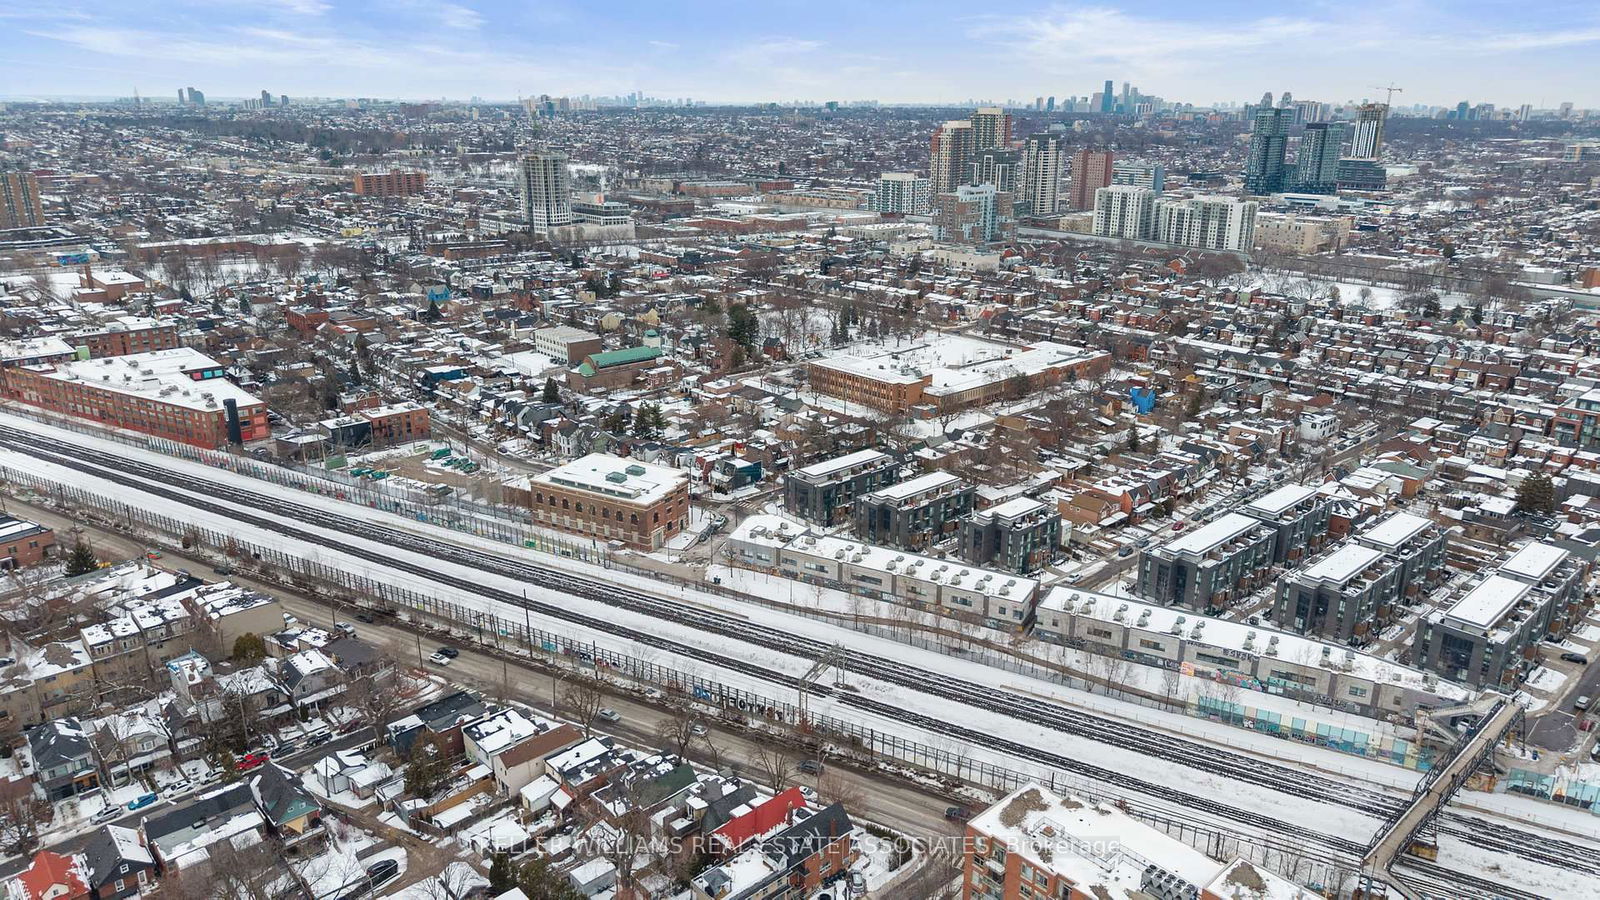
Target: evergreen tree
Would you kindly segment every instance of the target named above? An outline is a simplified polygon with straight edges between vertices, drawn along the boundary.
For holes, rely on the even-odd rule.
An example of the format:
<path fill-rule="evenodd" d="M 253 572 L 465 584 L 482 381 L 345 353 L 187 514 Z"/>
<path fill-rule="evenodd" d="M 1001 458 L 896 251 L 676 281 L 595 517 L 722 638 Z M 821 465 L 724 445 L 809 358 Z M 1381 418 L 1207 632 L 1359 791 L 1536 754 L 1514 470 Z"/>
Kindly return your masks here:
<path fill-rule="evenodd" d="M 498 896 L 517 886 L 517 873 L 508 855 L 504 852 L 498 852 L 493 855 L 489 871 L 490 895 Z"/>
<path fill-rule="evenodd" d="M 726 336 L 736 344 L 749 352 L 754 352 L 759 338 L 759 320 L 755 313 L 745 304 L 736 304 L 729 307 Z"/>
<path fill-rule="evenodd" d="M 1140 439 L 1137 427 L 1136 426 L 1130 430 L 1126 448 L 1129 452 L 1138 452 L 1140 449 Z"/>
<path fill-rule="evenodd" d="M 98 560 L 91 546 L 80 538 L 75 543 L 67 559 L 65 566 L 65 575 L 72 576 L 85 574 L 95 571 L 98 567 Z"/>
<path fill-rule="evenodd" d="M 559 387 L 553 377 L 547 377 L 541 397 L 542 401 L 546 403 L 556 403 L 560 402 L 560 394 Z"/>
<path fill-rule="evenodd" d="M 1554 513 L 1556 506 L 1556 500 L 1553 481 L 1542 473 L 1536 472 L 1524 478 L 1517 489 L 1516 502 L 1516 511 L 1528 513 Z"/>
<path fill-rule="evenodd" d="M 266 658 L 266 647 L 263 639 L 258 635 L 251 633 L 241 634 L 236 640 L 232 652 L 232 659 L 236 662 L 243 664 L 255 664 Z"/>
<path fill-rule="evenodd" d="M 517 885 L 529 900 L 582 900 L 582 896 L 573 889 L 562 874 L 551 866 L 548 858 L 540 856 L 533 859 L 523 865 L 518 874 Z"/>

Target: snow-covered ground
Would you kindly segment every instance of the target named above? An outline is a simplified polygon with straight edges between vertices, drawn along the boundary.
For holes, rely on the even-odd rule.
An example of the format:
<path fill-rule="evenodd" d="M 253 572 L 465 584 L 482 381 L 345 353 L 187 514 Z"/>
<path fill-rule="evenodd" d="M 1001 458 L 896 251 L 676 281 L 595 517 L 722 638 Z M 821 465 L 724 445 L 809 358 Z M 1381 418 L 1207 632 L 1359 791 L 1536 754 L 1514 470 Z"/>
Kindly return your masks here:
<path fill-rule="evenodd" d="M 1118 718 L 1158 723 L 1173 735 L 1197 730 L 1219 745 L 1231 744 L 1311 770 L 1342 774 L 1358 786 L 1393 785 L 1391 797 L 1409 788 L 1406 773 L 1386 765 L 1181 716 L 1136 708 L 1107 697 L 1086 695 L 1043 681 L 709 594 L 668 588 L 649 578 L 515 550 L 486 538 L 448 532 L 368 509 L 366 518 L 558 567 L 723 611 L 729 616 L 757 621 L 799 636 L 847 644 L 854 649 L 992 686 L 1035 695 L 1049 702 L 1113 712 Z M 1170 786 L 1246 810 L 1290 821 L 1327 834 L 1364 842 L 1379 822 L 1365 811 L 1311 800 L 1234 777 L 1226 777 L 1132 753 L 1102 741 L 1073 736 L 943 698 L 852 675 L 859 694 L 982 733 L 1002 735 L 1020 744 L 1074 758 L 1158 785 Z M 524 611 L 483 596 L 325 548 L 308 551 L 304 543 L 229 517 L 186 508 L 174 510 L 166 500 L 6 450 L 0 453 L 0 464 L 31 472 L 145 508 L 182 515 L 201 527 L 227 531 L 246 541 L 309 556 L 312 560 L 475 607 L 520 623 Z M 1063 784 L 1063 772 L 1009 753 L 965 744 L 937 727 L 925 729 L 871 715 L 830 698 L 817 698 L 814 710 Z M 730 686 L 783 700 L 792 689 L 734 671 L 707 672 L 706 663 L 674 658 L 602 631 L 536 618 L 536 625 L 584 641 L 711 676 Z M 668 622 L 651 620 L 648 630 L 668 640 L 720 653 L 732 652 L 781 674 L 801 675 L 812 661 L 757 647 L 731 647 L 729 640 Z M 519 593 L 528 586 L 517 581 L 286 519 L 285 523 L 355 546 L 367 546 L 389 558 L 424 562 L 436 572 L 470 578 L 474 583 Z M 149 457 L 163 466 L 236 483 L 253 491 L 282 493 L 301 503 L 349 515 L 355 508 L 340 501 L 270 485 L 210 467 L 110 444 L 118 454 Z M 528 589 L 529 596 L 609 620 L 617 610 L 601 603 L 541 589 Z M 1497 796 L 1495 806 L 1520 817 L 1547 808 L 1525 798 Z M 1130 797 L 1145 808 L 1164 809 L 1186 817 L 1204 817 L 1132 791 Z M 1503 856 L 1478 850 L 1474 860 L 1448 860 L 1476 872 Z M 6 423 L 33 430 L 61 434 L 46 426 L 5 415 Z M 97 439 L 63 435 L 92 444 Z M 1082 785 L 1101 791 L 1106 785 Z"/>

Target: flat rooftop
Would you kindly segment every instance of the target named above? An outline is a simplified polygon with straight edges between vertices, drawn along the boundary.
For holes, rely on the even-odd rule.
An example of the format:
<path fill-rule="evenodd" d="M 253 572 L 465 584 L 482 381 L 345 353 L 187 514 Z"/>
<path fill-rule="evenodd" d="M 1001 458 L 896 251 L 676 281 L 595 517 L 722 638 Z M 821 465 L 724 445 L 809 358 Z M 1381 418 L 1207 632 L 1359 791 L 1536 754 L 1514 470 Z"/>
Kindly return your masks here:
<path fill-rule="evenodd" d="M 1301 574 L 1305 578 L 1323 580 L 1343 585 L 1386 555 L 1382 551 L 1362 545 L 1351 543 L 1343 546 L 1303 570 Z"/>
<path fill-rule="evenodd" d="M 1528 583 L 1497 574 L 1487 577 L 1447 610 L 1446 618 L 1470 627 L 1486 630 L 1494 628 L 1532 588 Z"/>
<path fill-rule="evenodd" d="M 903 500 L 921 493 L 932 492 L 961 481 L 959 477 L 946 472 L 932 472 L 882 488 L 868 495 L 866 499 L 879 502 Z"/>
<path fill-rule="evenodd" d="M 1363 543 L 1391 550 L 1397 549 L 1434 524 L 1431 519 L 1409 513 L 1398 512 L 1358 534 L 1357 539 Z"/>
<path fill-rule="evenodd" d="M 220 410 L 225 400 L 232 399 L 242 408 L 261 405 L 259 399 L 220 375 L 224 367 L 214 359 L 188 346 L 143 353 L 78 361 L 67 361 L 55 365 L 23 367 L 49 378 L 70 382 L 79 382 L 97 389 L 140 397 L 157 402 L 201 410 Z M 215 372 L 216 376 L 196 378 L 195 374 Z"/>
<path fill-rule="evenodd" d="M 1548 543 L 1536 542 L 1523 546 L 1499 567 L 1498 572 L 1532 583 L 1537 583 L 1549 575 L 1571 554 L 1566 550 Z"/>
<path fill-rule="evenodd" d="M 1316 489 L 1296 484 L 1290 484 L 1278 488 L 1248 504 L 1244 510 L 1269 518 L 1274 518 L 1301 502 L 1318 494 Z"/>
<path fill-rule="evenodd" d="M 860 465 L 881 461 L 888 461 L 891 457 L 879 450 L 865 449 L 816 463 L 797 470 L 795 474 L 809 478 L 825 478 L 841 471 Z"/>
<path fill-rule="evenodd" d="M 557 468 L 528 477 L 530 484 L 573 488 L 627 502 L 647 504 L 663 500 L 674 490 L 687 484 L 687 475 L 679 470 L 603 453 L 594 453 Z"/>
<path fill-rule="evenodd" d="M 1261 526 L 1261 522 L 1256 519 L 1235 511 L 1165 544 L 1165 549 L 1172 553 L 1186 553 L 1202 555 Z"/>

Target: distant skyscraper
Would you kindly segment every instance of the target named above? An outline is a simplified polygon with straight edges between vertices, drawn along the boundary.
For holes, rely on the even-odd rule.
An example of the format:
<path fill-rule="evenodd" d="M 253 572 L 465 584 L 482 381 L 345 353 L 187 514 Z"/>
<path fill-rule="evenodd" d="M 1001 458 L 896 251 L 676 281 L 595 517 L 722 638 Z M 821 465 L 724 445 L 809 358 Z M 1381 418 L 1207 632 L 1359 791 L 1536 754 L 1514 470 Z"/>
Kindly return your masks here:
<path fill-rule="evenodd" d="M 1345 133 L 1345 125 L 1341 123 L 1311 123 L 1306 126 L 1298 147 L 1293 189 L 1301 193 L 1332 194 L 1337 193 L 1337 180 L 1341 148 Z"/>
<path fill-rule="evenodd" d="M 273 104 L 273 98 L 271 93 L 267 90 L 263 89 L 260 93 L 260 102 L 263 107 L 271 107 Z"/>
<path fill-rule="evenodd" d="M 1517 121 L 1528 121 L 1531 117 L 1533 106 L 1524 102 L 1519 108 L 1517 116 Z"/>
<path fill-rule="evenodd" d="M 1056 97 L 1052 95 L 1047 98 L 1045 108 L 1047 112 L 1054 112 L 1056 108 Z"/>
<path fill-rule="evenodd" d="M 36 176 L 31 172 L 0 172 L 0 227 L 4 229 L 37 226 L 45 224 L 41 200 Z"/>
<path fill-rule="evenodd" d="M 881 213 L 894 213 L 904 215 L 926 215 L 930 209 L 931 193 L 929 180 L 910 173 L 891 173 L 880 175 L 873 206 L 874 210 Z"/>
<path fill-rule="evenodd" d="M 1351 157 L 1361 159 L 1379 159 L 1388 111 L 1388 105 L 1379 103 L 1366 103 L 1357 108 L 1351 144 Z"/>
<path fill-rule="evenodd" d="M 179 91 L 180 104 L 195 106 L 204 106 L 206 102 L 204 93 L 191 86 Z"/>
<path fill-rule="evenodd" d="M 1059 210 L 1059 186 L 1065 163 L 1061 136 L 1050 133 L 1034 133 L 1025 139 L 1022 152 L 1022 173 L 1018 199 L 1029 215 L 1051 215 Z"/>
<path fill-rule="evenodd" d="M 1288 126 L 1293 114 L 1292 110 L 1264 105 L 1255 112 L 1253 133 L 1250 142 L 1244 178 L 1246 190 L 1255 194 L 1269 194 L 1282 191 L 1284 187 Z"/>
<path fill-rule="evenodd" d="M 1278 105 L 1280 108 L 1291 109 L 1295 106 L 1294 105 L 1291 92 L 1285 91 L 1280 97 Z"/>
<path fill-rule="evenodd" d="M 974 134 L 973 151 L 979 151 L 991 148 L 1005 148 L 1010 146 L 1012 124 L 1010 115 L 1001 107 L 980 107 L 974 111 L 970 118 Z"/>
<path fill-rule="evenodd" d="M 547 151 L 540 151 L 524 155 L 519 164 L 518 181 L 524 218 L 535 232 L 547 231 L 553 228 L 572 224 L 571 182 L 566 153 Z"/>
<path fill-rule="evenodd" d="M 975 135 L 972 122 L 968 120 L 951 120 L 936 128 L 931 140 L 929 174 L 932 192 L 936 195 L 953 191 L 955 187 L 968 182 L 972 162 L 975 155 Z"/>
<path fill-rule="evenodd" d="M 1092 209 L 1096 190 L 1110 185 L 1114 160 L 1113 152 L 1082 149 L 1075 154 L 1072 164 L 1070 196 L 1069 200 L 1072 210 Z"/>
<path fill-rule="evenodd" d="M 1271 91 L 1266 91 L 1263 95 L 1260 106 L 1266 108 L 1270 108 L 1274 106 L 1273 95 Z"/>
<path fill-rule="evenodd" d="M 1115 101 L 1114 94 L 1114 85 L 1112 80 L 1109 79 L 1104 82 L 1104 88 L 1101 97 L 1100 111 L 1103 113 L 1109 113 L 1113 111 Z"/>
<path fill-rule="evenodd" d="M 978 151 L 974 160 L 971 180 L 972 184 L 992 184 L 1001 192 L 1015 192 L 1022 155 L 1017 150 L 1002 148 L 987 148 Z"/>

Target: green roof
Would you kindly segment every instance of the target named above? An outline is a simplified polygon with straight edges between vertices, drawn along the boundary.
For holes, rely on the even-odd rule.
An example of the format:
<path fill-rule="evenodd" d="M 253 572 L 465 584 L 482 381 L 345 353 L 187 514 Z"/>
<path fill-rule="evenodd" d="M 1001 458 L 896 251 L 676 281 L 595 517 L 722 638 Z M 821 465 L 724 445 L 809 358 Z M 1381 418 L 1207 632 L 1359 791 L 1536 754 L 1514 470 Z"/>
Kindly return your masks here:
<path fill-rule="evenodd" d="M 596 370 L 652 360 L 660 356 L 661 352 L 659 348 L 642 346 L 592 354 L 585 360 L 585 366 L 591 365 Z"/>

